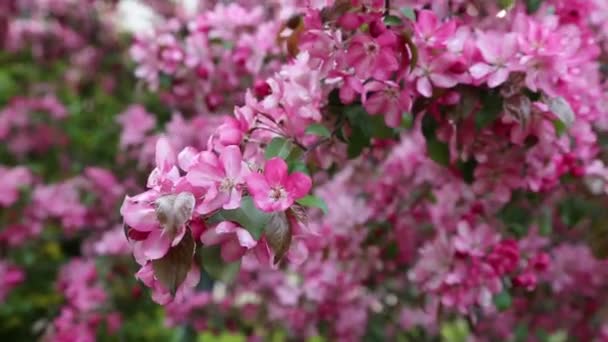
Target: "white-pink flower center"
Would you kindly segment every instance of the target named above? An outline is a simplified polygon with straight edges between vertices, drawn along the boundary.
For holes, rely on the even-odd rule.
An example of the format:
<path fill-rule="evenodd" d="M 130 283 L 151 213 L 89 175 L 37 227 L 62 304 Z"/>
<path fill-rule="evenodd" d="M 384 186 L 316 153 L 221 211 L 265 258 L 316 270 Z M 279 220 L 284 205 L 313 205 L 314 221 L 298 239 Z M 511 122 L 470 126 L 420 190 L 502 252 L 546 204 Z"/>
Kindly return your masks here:
<path fill-rule="evenodd" d="M 285 189 L 283 187 L 279 186 L 277 187 L 275 187 L 271 188 L 269 195 L 271 199 L 276 200 L 282 199 L 287 197 L 287 193 Z"/>

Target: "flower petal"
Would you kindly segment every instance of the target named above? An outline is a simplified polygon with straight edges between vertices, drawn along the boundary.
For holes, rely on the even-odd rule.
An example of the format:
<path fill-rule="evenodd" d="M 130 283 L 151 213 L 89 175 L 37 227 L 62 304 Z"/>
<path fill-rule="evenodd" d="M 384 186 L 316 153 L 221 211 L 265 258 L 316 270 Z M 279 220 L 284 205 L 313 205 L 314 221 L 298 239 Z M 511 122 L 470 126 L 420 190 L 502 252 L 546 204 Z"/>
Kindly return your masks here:
<path fill-rule="evenodd" d="M 312 181 L 310 177 L 303 173 L 299 172 L 295 172 L 289 176 L 287 181 L 286 188 L 287 192 L 295 199 L 298 199 L 305 196 L 310 190 L 312 185 Z"/>
<path fill-rule="evenodd" d="M 159 259 L 166 255 L 170 247 L 171 243 L 171 239 L 168 234 L 166 234 L 164 230 L 158 229 L 151 232 L 147 239 L 143 241 L 142 245 L 143 251 L 144 256 L 150 260 L 154 260 Z"/>
<path fill-rule="evenodd" d="M 240 175 L 242 164 L 242 154 L 240 148 L 234 145 L 232 145 L 224 148 L 220 155 L 220 160 L 224 167 L 225 174 L 229 177 L 234 179 Z"/>
<path fill-rule="evenodd" d="M 274 157 L 267 162 L 264 169 L 264 175 L 269 185 L 281 185 L 285 183 L 287 177 L 288 169 L 286 162 L 282 158 Z"/>

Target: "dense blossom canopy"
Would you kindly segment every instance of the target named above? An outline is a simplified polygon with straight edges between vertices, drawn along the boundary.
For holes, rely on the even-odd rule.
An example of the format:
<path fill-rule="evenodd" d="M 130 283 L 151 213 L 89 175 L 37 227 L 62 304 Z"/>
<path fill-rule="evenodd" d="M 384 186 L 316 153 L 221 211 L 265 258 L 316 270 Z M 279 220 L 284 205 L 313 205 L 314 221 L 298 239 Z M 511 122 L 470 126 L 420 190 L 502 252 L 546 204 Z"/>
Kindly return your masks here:
<path fill-rule="evenodd" d="M 306 0 L 170 2 L 157 0 L 123 1 L 23 0 L 0 3 L 0 65 L 0 321 L 0 336 L 57 341 L 168 339 L 172 332 L 156 326 L 159 319 L 177 331 L 172 337 L 190 341 L 207 331 L 231 331 L 251 341 L 278 339 L 345 341 L 435 341 L 608 341 L 608 145 L 608 0 Z M 149 14 L 139 29 L 125 32 L 137 13 Z"/>

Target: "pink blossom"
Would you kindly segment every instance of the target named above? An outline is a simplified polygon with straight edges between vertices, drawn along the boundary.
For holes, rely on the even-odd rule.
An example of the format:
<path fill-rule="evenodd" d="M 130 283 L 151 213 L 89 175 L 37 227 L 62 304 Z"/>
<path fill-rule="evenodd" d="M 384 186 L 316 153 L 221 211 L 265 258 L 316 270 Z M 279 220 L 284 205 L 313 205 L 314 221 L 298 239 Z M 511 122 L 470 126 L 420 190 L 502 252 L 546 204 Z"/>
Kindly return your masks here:
<path fill-rule="evenodd" d="M 152 289 L 152 298 L 156 303 L 164 305 L 170 303 L 174 298 L 168 289 L 166 289 L 154 274 L 152 264 L 149 262 L 142 266 L 136 274 L 137 279 L 141 280 L 145 285 Z M 181 283 L 176 292 L 175 297 L 179 297 L 183 296 L 185 292 L 197 285 L 200 279 L 200 271 L 198 266 L 193 265 L 182 284 Z"/>
<path fill-rule="evenodd" d="M 487 79 L 488 86 L 493 88 L 498 86 L 506 81 L 511 71 L 517 70 L 518 65 L 514 58 L 517 52 L 517 35 L 513 33 L 503 34 L 495 32 L 478 32 L 477 46 L 483 58 L 483 62 L 479 62 L 470 67 L 470 72 L 474 79 Z"/>
<path fill-rule="evenodd" d="M 456 28 L 456 23 L 453 21 L 448 21 L 441 23 L 433 11 L 423 10 L 418 12 L 415 26 L 416 38 L 430 47 L 438 47 L 443 45 L 449 37 L 453 35 Z"/>
<path fill-rule="evenodd" d="M 224 261 L 229 262 L 238 260 L 250 249 L 254 248 L 257 243 L 248 231 L 232 222 L 224 221 L 208 229 L 202 233 L 200 239 L 203 244 L 209 246 L 221 244 L 221 254 Z"/>
<path fill-rule="evenodd" d="M 396 57 L 395 49 L 397 44 L 397 38 L 393 32 L 387 31 L 375 38 L 373 38 L 366 34 L 357 34 L 351 41 L 345 56 L 346 63 L 354 67 L 356 76 L 362 79 L 370 77 L 380 80 L 387 80 L 391 73 L 399 69 L 399 62 Z"/>
<path fill-rule="evenodd" d="M 206 214 L 212 212 L 220 208 L 229 209 L 236 209 L 240 204 L 242 193 L 242 185 L 249 170 L 246 164 L 243 160 L 241 151 L 238 146 L 231 145 L 226 147 L 220 152 L 219 157 L 213 152 L 205 151 L 201 153 L 196 164 L 191 166 L 186 178 L 191 185 L 206 188 L 207 191 L 202 202 L 196 209 L 199 214 Z"/>
<path fill-rule="evenodd" d="M 401 123 L 403 113 L 409 111 L 412 105 L 412 101 L 409 92 L 400 89 L 398 85 L 393 82 L 385 81 L 386 82 L 373 81 L 368 83 L 364 86 L 363 105 L 368 112 L 372 115 L 384 114 L 386 124 L 390 127 L 398 127 Z"/>
<path fill-rule="evenodd" d="M 287 209 L 298 199 L 305 196 L 310 190 L 312 183 L 311 179 L 307 175 L 300 172 L 295 172 L 288 174 L 287 165 L 283 159 L 276 157 L 266 162 L 263 174 L 259 173 L 252 173 L 246 178 L 248 191 L 253 195 L 255 205 L 261 210 L 266 212 L 283 211 Z"/>
<path fill-rule="evenodd" d="M 145 135 L 156 126 L 156 120 L 152 115 L 146 111 L 144 107 L 140 105 L 132 105 L 119 115 L 116 120 L 122 126 L 122 130 L 120 140 L 120 145 L 123 149 L 133 145 L 138 145 L 143 143 Z"/>
<path fill-rule="evenodd" d="M 24 167 L 16 167 L 9 169 L 0 166 L 0 205 L 7 207 L 12 205 L 18 200 L 20 188 L 29 186 L 33 180 L 30 171 Z"/>

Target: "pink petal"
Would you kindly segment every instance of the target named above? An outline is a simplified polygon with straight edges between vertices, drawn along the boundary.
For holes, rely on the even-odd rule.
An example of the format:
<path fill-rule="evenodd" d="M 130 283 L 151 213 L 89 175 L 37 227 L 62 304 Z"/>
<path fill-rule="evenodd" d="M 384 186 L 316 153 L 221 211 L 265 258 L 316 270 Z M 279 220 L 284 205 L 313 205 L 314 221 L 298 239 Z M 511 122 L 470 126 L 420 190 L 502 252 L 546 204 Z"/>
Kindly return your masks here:
<path fill-rule="evenodd" d="M 178 164 L 179 168 L 185 171 L 188 171 L 196 162 L 196 158 L 198 154 L 197 150 L 194 148 L 189 146 L 185 148 L 178 154 Z"/>
<path fill-rule="evenodd" d="M 371 115 L 378 114 L 382 114 L 386 109 L 388 102 L 384 93 L 375 93 L 369 98 L 364 102 L 364 107 Z"/>
<path fill-rule="evenodd" d="M 205 196 L 205 198 L 201 204 L 197 208 L 197 213 L 202 214 L 207 214 L 212 212 L 224 206 L 229 200 L 229 194 L 223 191 L 217 192 L 215 187 L 211 187 L 209 192 Z"/>
<path fill-rule="evenodd" d="M 246 180 L 248 191 L 255 197 L 267 196 L 270 190 L 269 184 L 266 179 L 262 174 L 258 173 L 252 173 L 246 177 Z"/>
<path fill-rule="evenodd" d="M 422 77 L 417 80 L 416 84 L 416 88 L 419 93 L 427 98 L 432 96 L 432 86 L 428 78 L 429 77 Z"/>
<path fill-rule="evenodd" d="M 221 249 L 221 253 L 222 259 L 226 262 L 232 262 L 240 259 L 245 253 L 248 249 L 241 246 L 236 238 L 233 238 L 222 244 Z"/>
<path fill-rule="evenodd" d="M 499 39 L 498 35 L 493 34 L 489 33 L 481 33 L 479 38 L 477 42 L 477 46 L 483 57 L 486 62 L 490 63 L 494 63 L 498 60 L 499 56 L 499 47 L 501 43 L 500 39 Z"/>
<path fill-rule="evenodd" d="M 475 63 L 469 70 L 474 79 L 480 79 L 484 77 L 493 71 L 494 69 L 493 67 L 485 63 Z"/>
<path fill-rule="evenodd" d="M 235 231 L 236 232 L 236 236 L 240 245 L 241 246 L 250 249 L 256 246 L 257 242 L 250 233 L 246 229 L 238 227 Z"/>
<path fill-rule="evenodd" d="M 221 162 L 224 166 L 225 174 L 229 177 L 234 179 L 240 175 L 242 164 L 242 154 L 239 146 L 232 145 L 224 148 L 224 149 L 221 153 L 220 158 Z"/>
<path fill-rule="evenodd" d="M 446 88 L 450 88 L 455 86 L 458 82 L 456 79 L 450 76 L 443 74 L 442 74 L 435 73 L 430 75 L 430 78 L 433 84 L 438 87 Z"/>
<path fill-rule="evenodd" d="M 223 234 L 219 234 L 215 228 L 210 228 L 202 233 L 200 237 L 200 240 L 203 245 L 210 246 L 216 245 L 221 243 L 225 240 L 226 236 Z"/>
<path fill-rule="evenodd" d="M 183 288 L 192 288 L 196 286 L 199 282 L 200 280 L 200 269 L 193 263 L 191 270 L 188 273 L 184 281 L 180 287 Z"/>
<path fill-rule="evenodd" d="M 286 163 L 283 159 L 278 157 L 274 157 L 267 162 L 264 169 L 264 175 L 266 179 L 270 185 L 281 185 L 285 183 L 287 176 L 288 168 Z"/>
<path fill-rule="evenodd" d="M 491 89 L 498 86 L 506 81 L 509 75 L 509 71 L 505 68 L 498 68 L 488 79 L 488 85 Z"/>
<path fill-rule="evenodd" d="M 158 167 L 163 171 L 168 172 L 176 163 L 176 158 L 175 153 L 168 140 L 165 136 L 161 136 L 157 141 L 156 146 L 156 153 L 155 158 L 157 168 Z"/>
<path fill-rule="evenodd" d="M 295 172 L 289 176 L 287 181 L 286 188 L 287 192 L 295 199 L 298 199 L 307 195 L 310 190 L 312 185 L 312 181 L 310 177 L 303 173 L 299 172 Z"/>
<path fill-rule="evenodd" d="M 429 34 L 427 33 L 432 33 L 437 25 L 437 18 L 434 12 L 427 10 L 423 10 L 418 12 L 416 26 L 419 31 L 424 35 Z"/>
<path fill-rule="evenodd" d="M 144 256 L 150 260 L 154 260 L 159 259 L 166 255 L 169 249 L 171 244 L 171 240 L 168 233 L 167 235 L 164 230 L 158 229 L 151 232 L 146 240 L 143 241 L 142 246 L 144 252 Z"/>
<path fill-rule="evenodd" d="M 218 233 L 219 234 L 231 234 L 236 232 L 237 228 L 239 228 L 237 224 L 233 222 L 229 221 L 222 221 L 216 225 L 215 229 Z"/>
<path fill-rule="evenodd" d="M 242 195 L 241 191 L 236 189 L 237 188 L 233 188 L 230 193 L 229 196 L 229 200 L 223 205 L 223 209 L 228 209 L 226 210 L 234 209 L 238 208 L 240 205 L 242 197 Z"/>
<path fill-rule="evenodd" d="M 150 231 L 158 227 L 158 223 L 155 210 L 150 206 L 146 204 L 134 203 L 130 203 L 126 200 L 121 208 L 121 214 L 123 217 L 125 223 L 134 229 L 140 231 Z"/>

